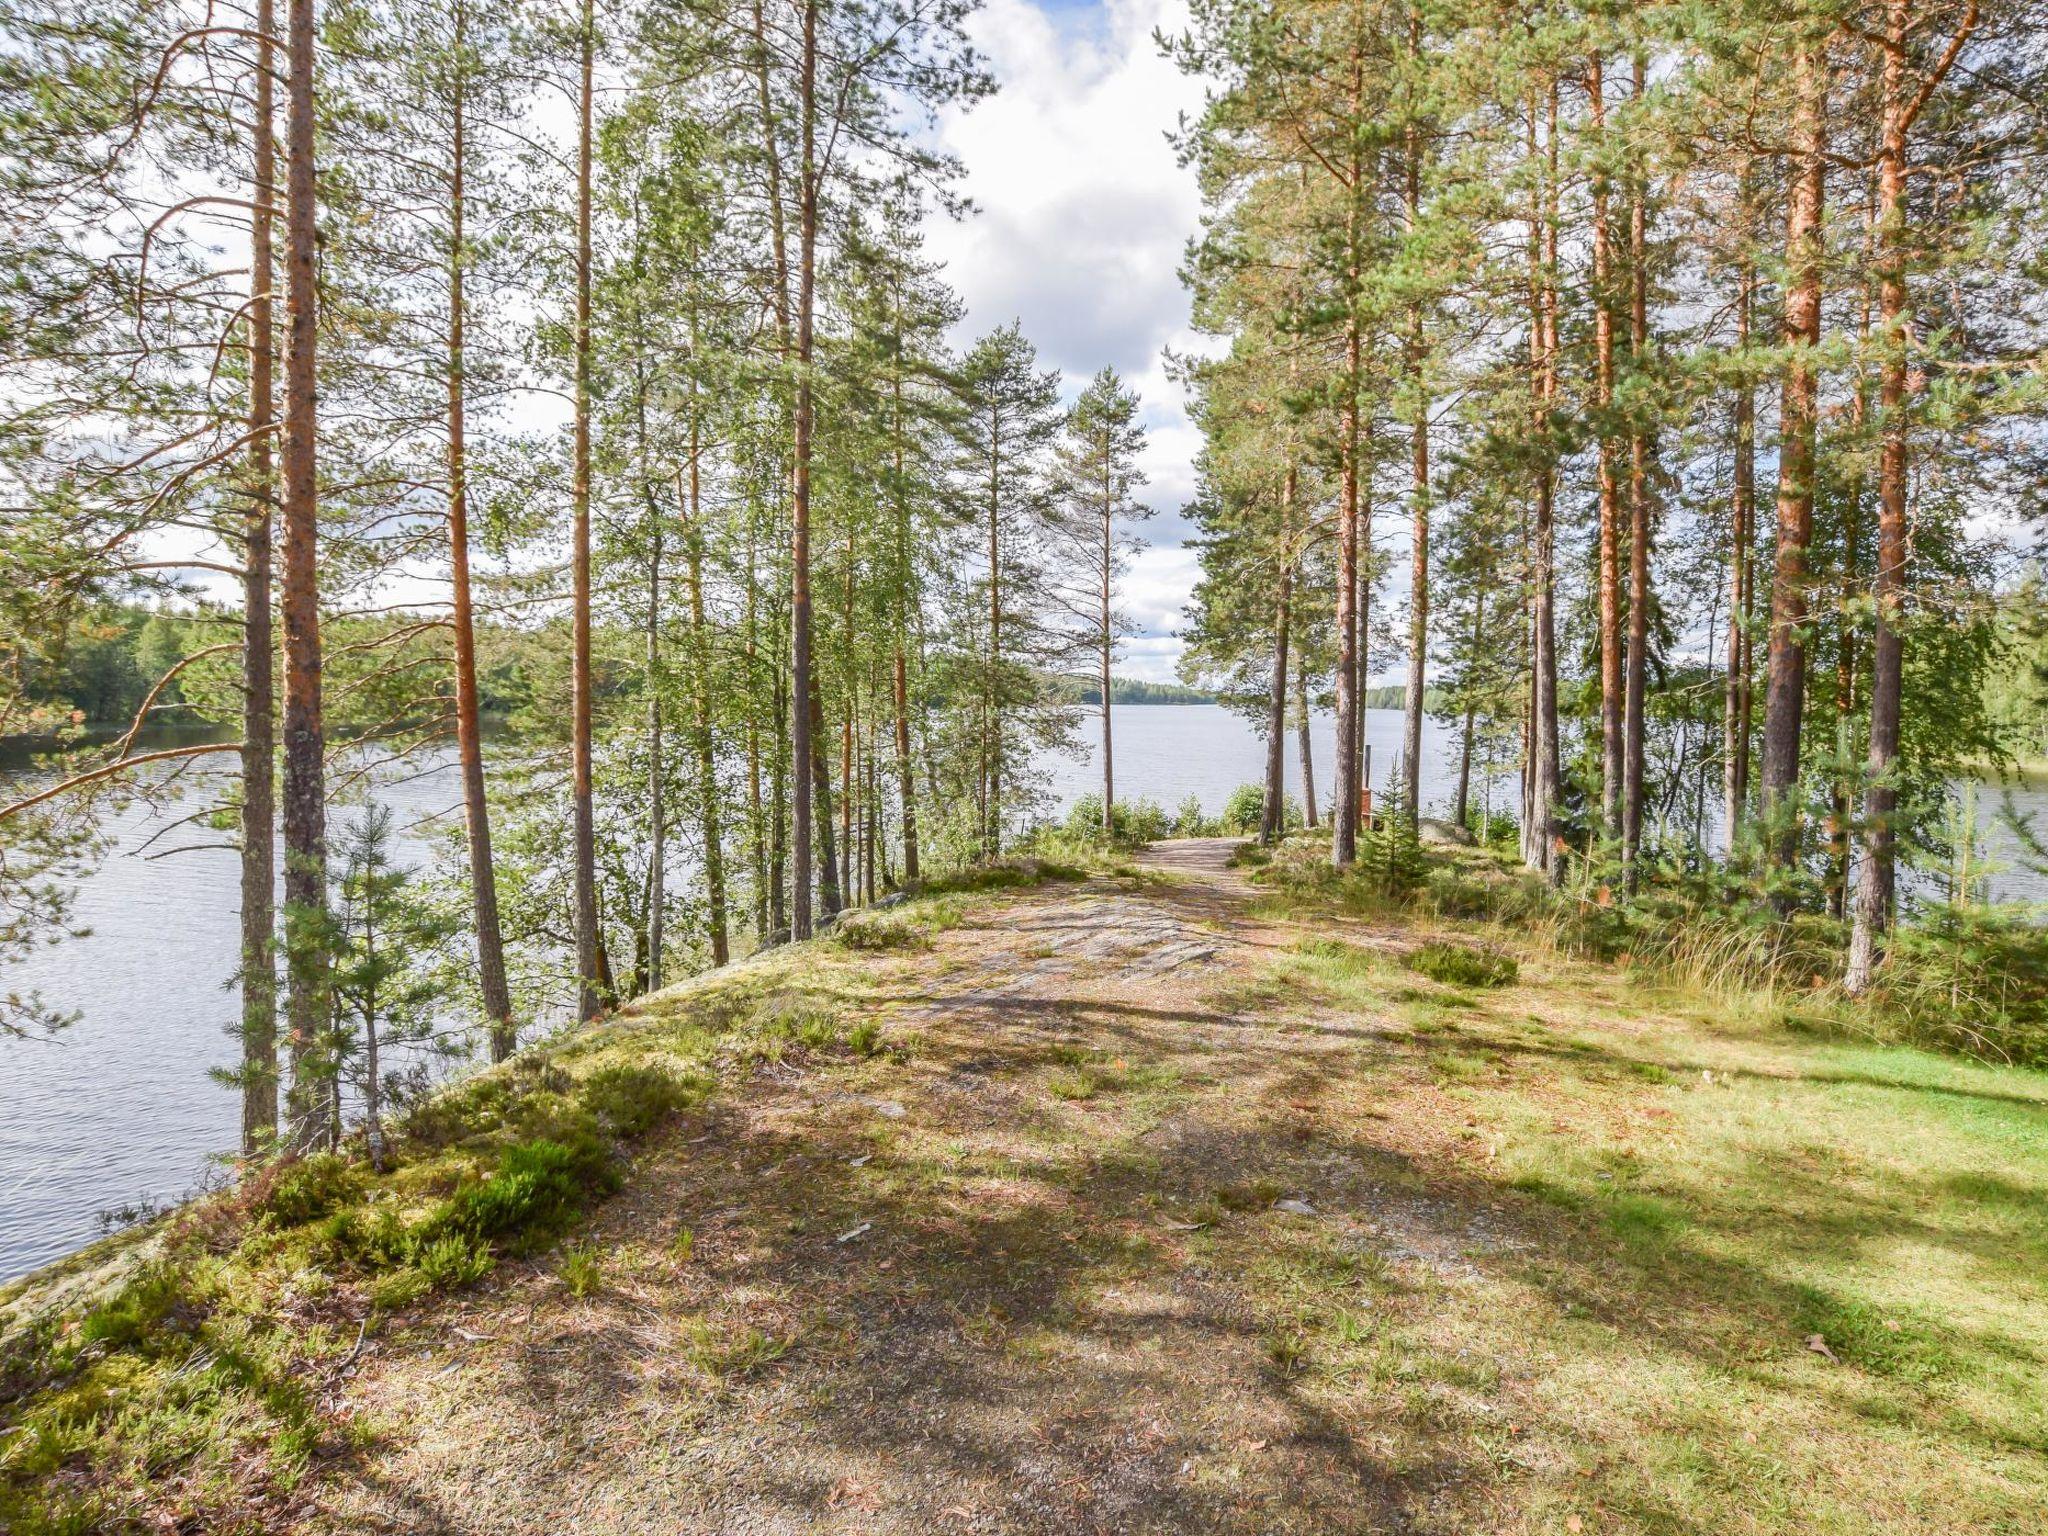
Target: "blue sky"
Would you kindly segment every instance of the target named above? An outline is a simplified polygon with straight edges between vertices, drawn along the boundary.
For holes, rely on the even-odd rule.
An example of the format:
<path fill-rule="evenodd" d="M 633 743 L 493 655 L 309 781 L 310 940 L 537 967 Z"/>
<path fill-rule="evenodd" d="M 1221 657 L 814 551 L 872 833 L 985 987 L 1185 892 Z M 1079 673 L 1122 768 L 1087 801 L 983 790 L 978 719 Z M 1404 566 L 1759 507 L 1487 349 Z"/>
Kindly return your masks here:
<path fill-rule="evenodd" d="M 968 112 L 946 113 L 939 137 L 967 166 L 966 192 L 981 210 L 962 223 L 933 230 L 928 244 L 967 303 L 963 339 L 1018 318 L 1048 364 L 1061 368 L 1071 393 L 1104 364 L 1113 365 L 1142 395 L 1150 438 L 1148 499 L 1158 512 L 1142 531 L 1151 541 L 1123 582 L 1123 601 L 1138 630 L 1125 645 L 1119 671 L 1134 676 L 1170 679 L 1181 648 L 1174 632 L 1195 571 L 1178 514 L 1192 491 L 1191 464 L 1198 442 L 1163 366 L 1163 352 L 1196 346 L 1177 272 L 1186 241 L 1198 225 L 1200 201 L 1191 174 L 1179 167 L 1166 136 L 1182 111 L 1198 108 L 1202 91 L 1158 54 L 1154 29 L 1176 30 L 1185 22 L 1185 0 L 988 0 L 970 28 L 1000 81 L 999 94 Z"/>

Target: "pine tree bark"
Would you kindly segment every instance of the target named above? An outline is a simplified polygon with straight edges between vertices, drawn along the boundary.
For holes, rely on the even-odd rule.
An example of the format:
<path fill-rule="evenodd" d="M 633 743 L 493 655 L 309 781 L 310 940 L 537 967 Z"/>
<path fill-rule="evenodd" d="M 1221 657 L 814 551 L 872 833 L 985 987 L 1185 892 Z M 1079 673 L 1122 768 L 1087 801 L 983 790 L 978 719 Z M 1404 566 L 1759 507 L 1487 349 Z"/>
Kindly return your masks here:
<path fill-rule="evenodd" d="M 904 882 L 913 884 L 920 878 L 915 786 L 912 765 L 907 658 L 900 642 L 893 655 L 894 725 L 900 807 Z"/>
<path fill-rule="evenodd" d="M 589 1020 L 600 1014 L 604 990 L 599 985 L 599 927 L 595 870 L 592 770 L 591 581 L 591 389 L 592 181 L 595 23 L 592 0 L 583 0 L 580 29 L 579 133 L 577 155 L 577 250 L 575 284 L 572 559 L 572 694 L 571 707 L 573 911 L 578 1019 Z"/>
<path fill-rule="evenodd" d="M 1845 985 L 1852 996 L 1866 992 L 1874 978 L 1880 939 L 1894 906 L 1896 785 L 1903 681 L 1903 627 L 1908 551 L 1907 515 L 1910 465 L 1907 419 L 1909 297 L 1906 282 L 1906 205 L 1909 170 L 1909 136 L 1914 122 L 1976 27 L 1980 7 L 1970 0 L 1941 58 L 1916 83 L 1907 68 L 1906 44 L 1916 11 L 1911 0 L 1886 0 L 1884 62 L 1880 81 L 1884 103 L 1879 146 L 1879 314 L 1882 355 L 1879 390 L 1882 435 L 1879 466 L 1879 516 L 1863 863 L 1859 872 Z"/>
<path fill-rule="evenodd" d="M 909 499 L 906 493 L 906 468 L 902 357 L 899 346 L 892 375 L 892 416 L 899 596 L 892 662 L 895 745 L 905 882 L 913 884 L 920 878 L 915 786 L 912 763 L 907 654 L 910 626 L 910 610 L 916 588 Z M 899 287 L 897 321 L 899 337 L 902 333 L 901 295 Z"/>
<path fill-rule="evenodd" d="M 1430 518 L 1428 406 L 1426 396 L 1418 406 L 1412 429 L 1412 472 L 1413 476 L 1409 658 L 1404 701 L 1405 711 L 1402 765 L 1402 812 L 1412 829 L 1418 822 L 1420 813 L 1420 760 L 1425 693 L 1429 614 L 1428 582 Z"/>
<path fill-rule="evenodd" d="M 1745 359 L 1734 402 L 1733 485 L 1731 501 L 1730 610 L 1727 640 L 1723 727 L 1723 797 L 1728 846 L 1732 853 L 1738 843 L 1747 805 L 1752 704 L 1751 669 L 1751 622 L 1754 610 L 1754 576 L 1752 558 L 1755 518 L 1755 401 L 1746 356 L 1750 342 L 1755 284 L 1754 270 L 1746 258 L 1739 278 L 1736 314 L 1736 349 Z"/>
<path fill-rule="evenodd" d="M 665 745 L 662 691 L 662 564 L 666 548 L 652 484 L 647 485 L 648 513 L 653 532 L 648 561 L 648 599 L 645 644 L 647 687 L 648 764 L 647 769 L 649 859 L 646 880 L 646 909 L 644 918 L 645 988 L 650 991 L 661 987 L 665 966 L 667 800 Z"/>
<path fill-rule="evenodd" d="M 1356 859 L 1361 791 L 1358 740 L 1360 725 L 1358 615 L 1362 336 L 1360 296 L 1364 164 L 1355 134 L 1347 183 L 1344 355 L 1341 456 L 1337 585 L 1336 776 L 1331 858 L 1335 868 L 1348 868 Z M 1351 121 L 1357 122 L 1363 107 L 1363 38 L 1354 36 L 1349 100 Z"/>
<path fill-rule="evenodd" d="M 246 1156 L 264 1152 L 276 1138 L 278 1122 L 277 985 L 275 958 L 275 724 L 274 629 L 272 613 L 275 412 L 274 385 L 273 211 L 276 201 L 274 119 L 275 22 L 273 0 L 258 0 L 254 27 L 260 38 L 254 81 L 253 184 L 249 318 L 249 482 L 243 545 L 243 730 L 241 754 L 240 860 L 242 1149 Z"/>
<path fill-rule="evenodd" d="M 1532 316 L 1532 369 L 1538 454 L 1531 535 L 1531 583 L 1532 673 L 1525 859 L 1556 884 L 1565 873 L 1559 822 L 1560 778 L 1555 631 L 1554 474 L 1549 438 L 1556 391 L 1557 303 L 1554 280 L 1557 252 L 1557 87 L 1553 81 L 1548 91 L 1547 128 L 1539 162 L 1539 185 L 1533 192 L 1531 246 Z M 1532 104 L 1529 139 L 1532 156 L 1539 152 L 1537 116 Z"/>
<path fill-rule="evenodd" d="M 1103 766 L 1102 829 L 1106 836 L 1113 831 L 1114 790 L 1111 679 L 1114 639 L 1112 589 L 1114 570 L 1112 466 L 1110 460 L 1109 434 L 1105 431 L 1103 447 L 1099 603 L 1100 647 L 1100 696 Z"/>
<path fill-rule="evenodd" d="M 451 621 L 458 757 L 461 776 L 481 1000 L 488 1025 L 491 1060 L 507 1060 L 517 1045 L 504 955 L 483 763 L 470 564 L 466 438 L 466 218 L 467 132 L 464 63 L 457 61 L 452 107 L 446 412 L 448 489 L 447 523 L 451 566 Z M 462 56 L 466 45 L 466 3 L 456 0 L 453 19 L 456 50 Z"/>
<path fill-rule="evenodd" d="M 1418 824 L 1420 813 L 1420 770 L 1429 616 L 1430 464 L 1430 404 L 1425 375 L 1426 359 L 1422 314 L 1419 306 L 1412 312 L 1407 362 L 1416 400 L 1411 429 L 1412 472 L 1410 628 L 1402 761 L 1402 811 L 1411 829 Z M 1406 169 L 1405 203 L 1407 228 L 1412 239 L 1420 224 L 1422 139 L 1410 103 L 1410 121 L 1405 133 Z M 1419 64 L 1422 48 L 1420 16 L 1410 10 L 1410 55 Z"/>
<path fill-rule="evenodd" d="M 1318 828 L 1320 821 L 1312 749 L 1312 734 L 1309 703 L 1307 658 L 1304 652 L 1296 663 L 1296 713 L 1297 749 L 1302 773 L 1305 824 L 1310 828 Z"/>
<path fill-rule="evenodd" d="M 1293 556 L 1289 543 L 1291 532 L 1283 513 L 1282 553 L 1275 605 L 1272 686 L 1268 723 L 1265 792 L 1259 837 L 1262 844 L 1272 846 L 1284 833 L 1284 751 L 1286 727 L 1289 645 L 1292 617 Z M 1283 505 L 1291 511 L 1296 481 L 1295 470 L 1290 465 Z"/>
<path fill-rule="evenodd" d="M 822 745 L 813 739 L 823 722 L 812 652 L 812 598 L 810 580 L 811 467 L 814 405 L 812 375 L 819 200 L 816 149 L 817 14 L 820 0 L 802 0 L 802 44 L 799 89 L 800 140 L 798 295 L 796 321 L 797 374 L 792 485 L 792 661 L 794 676 L 791 752 L 799 767 L 794 775 L 792 817 L 792 933 L 799 941 L 812 935 L 813 835 L 814 797 L 828 806 L 822 814 L 828 914 L 837 910 L 836 872 L 832 867 L 829 785 L 823 766 Z"/>
<path fill-rule="evenodd" d="M 1630 429 L 1628 626 L 1624 686 L 1622 825 L 1622 857 L 1625 879 L 1633 886 L 1645 809 L 1646 696 L 1651 590 L 1652 491 L 1649 431 L 1638 421 Z M 1639 156 L 1630 176 L 1630 367 L 1640 381 L 1648 360 L 1647 295 L 1647 183 Z M 1632 98 L 1640 104 L 1646 88 L 1646 59 L 1638 52 L 1633 61 Z"/>
<path fill-rule="evenodd" d="M 811 787 L 816 811 L 815 824 L 818 840 L 818 905 L 823 916 L 829 918 L 841 911 L 843 904 L 837 857 L 830 768 L 828 760 L 820 686 L 814 670 L 811 675 L 808 701 Z"/>
<path fill-rule="evenodd" d="M 985 733 L 987 764 L 983 856 L 993 859 L 1000 854 L 1002 835 L 1002 669 L 1000 498 L 1001 468 L 1001 412 L 991 409 L 990 487 L 987 532 L 987 556 L 989 564 L 989 694 Z"/>
<path fill-rule="evenodd" d="M 723 843 L 723 820 L 716 764 L 713 719 L 713 655 L 703 593 L 704 545 L 701 480 L 701 427 L 696 406 L 696 380 L 692 376 L 688 477 L 688 525 L 685 541 L 689 587 L 688 594 L 693 652 L 694 743 L 697 757 L 700 828 L 703 842 L 707 929 L 713 968 L 730 963 L 729 921 Z"/>
<path fill-rule="evenodd" d="M 1620 552 L 1620 485 L 1612 436 L 1612 414 L 1615 380 L 1612 241 L 1609 221 L 1610 185 L 1606 164 L 1603 56 L 1596 52 L 1589 58 L 1587 90 L 1598 159 L 1593 172 L 1591 194 L 1592 223 L 1591 240 L 1598 490 L 1598 633 L 1602 763 L 1601 802 L 1603 834 L 1613 849 L 1621 844 L 1621 791 L 1623 775 L 1623 665 Z"/>
<path fill-rule="evenodd" d="M 1813 358 L 1821 336 L 1823 276 L 1822 221 L 1825 203 L 1828 82 L 1825 39 L 1809 39 L 1796 48 L 1793 61 L 1794 115 L 1794 167 L 1788 202 L 1786 244 L 1787 278 L 1780 342 L 1787 355 L 1781 389 L 1776 545 L 1772 586 L 1760 786 L 1761 807 L 1769 827 L 1769 861 L 1781 872 L 1789 872 L 1797 861 L 1799 846 L 1797 795 L 1806 662 L 1803 632 L 1808 610 L 1807 551 L 1812 537 L 1819 376 Z"/>
<path fill-rule="evenodd" d="M 774 713 L 776 735 L 770 770 L 769 815 L 769 936 L 808 937 L 811 929 L 809 806 L 804 763 L 808 756 L 808 724 L 801 701 L 807 694 L 790 688 L 783 665 L 782 637 L 790 637 L 789 672 L 795 671 L 795 634 L 798 624 L 793 600 L 787 628 L 776 617 Z M 796 351 L 791 299 L 783 169 L 770 78 L 771 57 L 763 0 L 751 0 L 751 26 L 758 125 L 761 132 L 773 282 L 770 296 L 779 356 L 786 368 Z M 792 566 L 792 600 L 800 578 L 804 591 L 805 674 L 809 666 L 808 549 L 809 425 L 803 426 L 805 518 L 801 531 L 791 527 L 792 554 L 801 542 L 805 558 Z M 788 879 L 795 801 L 806 801 L 800 879 Z M 801 77 L 806 105 L 815 101 L 815 16 L 807 16 L 805 69 Z M 804 113 L 802 124 L 807 169 L 815 131 L 814 111 Z M 792 410 L 790 497 L 795 500 L 796 425 Z M 797 907 L 801 907 L 802 933 L 797 932 Z M 798 755 L 798 737 L 804 738 L 804 754 Z"/>
<path fill-rule="evenodd" d="M 293 1072 L 285 1144 L 298 1152 L 317 1146 L 327 1133 L 336 1099 L 335 1073 L 326 1046 L 331 977 L 328 928 L 321 639 L 318 586 L 317 382 L 317 259 L 315 39 L 315 0 L 287 0 L 285 286 L 282 619 L 285 665 L 283 705 L 283 818 L 289 986 L 286 1021 Z"/>

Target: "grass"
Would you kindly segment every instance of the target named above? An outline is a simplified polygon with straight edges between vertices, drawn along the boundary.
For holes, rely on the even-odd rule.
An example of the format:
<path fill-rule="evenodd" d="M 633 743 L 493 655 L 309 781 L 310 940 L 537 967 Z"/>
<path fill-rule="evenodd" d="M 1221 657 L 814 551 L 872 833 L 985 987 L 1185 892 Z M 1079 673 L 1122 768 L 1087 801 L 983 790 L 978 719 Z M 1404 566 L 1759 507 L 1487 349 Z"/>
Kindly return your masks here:
<path fill-rule="evenodd" d="M 1317 896 L 1291 908 L 1311 921 L 1256 934 L 1237 970 L 1148 983 L 1142 1007 L 922 1020 L 915 1055 L 880 1021 L 889 1002 L 943 990 L 941 960 L 917 945 L 793 947 L 674 993 L 434 1100 L 403 1130 L 391 1173 L 312 1158 L 167 1224 L 156 1256 L 93 1305 L 11 1338 L 1 1362 L 0 1528 L 18 1532 L 215 1525 L 249 1484 L 286 1489 L 363 1434 L 318 1409 L 326 1374 L 360 1337 L 476 1307 L 518 1275 L 592 1338 L 621 1334 L 661 1398 L 724 1405 L 744 1435 L 771 1401 L 835 1454 L 835 1403 L 867 1434 L 969 1435 L 994 1458 L 1065 1451 L 1003 1440 L 1002 1401 L 1059 1402 L 1076 1457 L 1126 1455 L 1130 1437 L 1209 1425 L 1160 1450 L 1191 1532 L 1283 1524 L 1480 1531 L 1849 1536 L 1949 1530 L 2032 1536 L 2048 1506 L 2048 1074 L 1788 1028 L 1781 1011 L 1727 1008 L 1719 992 L 1561 954 L 1541 936 L 1411 908 L 1353 923 Z M 774 1145 L 698 1140 L 697 1106 L 744 1088 L 766 1056 L 840 1074 L 833 1090 L 778 1103 Z M 1000 968 L 1008 885 L 906 902 L 905 923 L 965 917 Z M 935 1378 L 910 1427 L 882 1419 L 909 1369 L 996 1373 Z M 1516 960 L 1486 979 L 1409 962 L 1432 946 Z M 624 1236 L 601 1203 L 630 1164 L 643 1226 Z M 527 1370 L 577 1372 L 583 1357 L 540 1355 Z M 962 1417 L 923 1421 L 957 1391 Z"/>
<path fill-rule="evenodd" d="M 1730 1007 L 1722 986 L 1574 961 L 1508 923 L 1471 930 L 1423 910 L 1372 913 L 1376 939 L 1393 923 L 1421 942 L 1412 955 L 1460 950 L 1536 959 L 1489 982 L 1457 962 L 1414 969 L 1476 995 L 1400 995 L 1365 947 L 1334 936 L 1325 894 L 1276 890 L 1261 906 L 1271 916 L 1313 913 L 1320 933 L 1243 985 L 1244 997 L 1309 980 L 1324 1027 L 1350 1021 L 1370 1032 L 1369 1063 L 1317 1106 L 1324 1127 L 1372 1122 L 1446 1201 L 1500 1213 L 1513 1247 L 1486 1246 L 1484 1303 L 1442 1305 L 1388 1357 L 1388 1330 L 1374 1332 L 1369 1369 L 1268 1294 L 1274 1339 L 1307 1341 L 1299 1374 L 1359 1434 L 1379 1418 L 1356 1393 L 1357 1372 L 1404 1375 L 1443 1353 L 1498 1362 L 1525 1381 L 1518 1434 L 1500 1442 L 1530 1530 L 1557 1529 L 1574 1512 L 1585 1530 L 1877 1533 L 1912 1530 L 2037 1531 L 2048 1516 L 2048 1402 L 2038 1390 L 2048 1343 L 2048 1075 L 1800 1027 L 1781 1007 Z M 1484 1427 L 1435 1384 L 1403 1404 L 1413 1421 L 1477 1436 Z M 1530 1467 L 1568 1468 L 1555 1484 Z"/>
<path fill-rule="evenodd" d="M 1442 941 L 1432 941 L 1415 948 L 1406 957 L 1407 965 L 1420 974 L 1452 987 L 1495 988 L 1511 984 L 1518 978 L 1519 966 L 1514 957 L 1501 951 Z"/>
<path fill-rule="evenodd" d="M 94 1253 L 102 1273 L 27 1279 L 0 1290 L 0 1529 L 13 1535 L 233 1522 L 228 1514 L 253 1488 L 288 1489 L 308 1471 L 316 1448 L 341 1449 L 356 1431 L 323 1416 L 301 1386 L 329 1362 L 450 1293 L 481 1283 L 506 1259 L 539 1252 L 578 1232 L 621 1180 L 621 1149 L 659 1132 L 717 1092 L 722 1068 L 783 1048 L 853 1062 L 889 1054 L 879 1022 L 861 1009 L 869 954 L 814 943 L 707 980 L 462 1082 L 416 1107 L 394 1133 L 390 1170 L 373 1174 L 356 1149 L 281 1163 Z M 563 1245 L 555 1270 L 570 1296 L 589 1299 L 605 1285 L 607 1253 L 587 1236 Z M 753 1369 L 787 1345 L 743 1336 L 716 1351 L 721 1374 Z M 911 903 L 904 924 L 943 918 L 942 899 Z M 693 1240 L 683 1230 L 669 1256 L 687 1265 Z"/>

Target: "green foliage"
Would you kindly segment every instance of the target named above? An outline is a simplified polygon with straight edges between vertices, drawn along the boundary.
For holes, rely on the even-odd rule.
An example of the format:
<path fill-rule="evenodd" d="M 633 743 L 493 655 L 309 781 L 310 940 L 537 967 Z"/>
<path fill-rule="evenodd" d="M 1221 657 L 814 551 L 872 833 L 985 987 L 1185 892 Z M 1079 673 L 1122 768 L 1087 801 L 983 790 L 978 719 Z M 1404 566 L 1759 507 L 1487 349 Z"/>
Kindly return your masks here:
<path fill-rule="evenodd" d="M 251 1210 L 281 1227 L 301 1227 L 359 1199 L 364 1185 L 362 1169 L 339 1154 L 321 1153 L 282 1162 L 259 1176 Z"/>
<path fill-rule="evenodd" d="M 83 1348 L 158 1350 L 179 1320 L 192 1317 L 192 1308 L 201 1298 L 195 1291 L 193 1271 L 174 1263 L 158 1262 L 146 1266 L 105 1303 L 87 1313 L 78 1323 L 77 1342 Z"/>
<path fill-rule="evenodd" d="M 1836 1018 L 1848 1028 L 1876 1029 L 1909 1041 L 1991 1060 L 2033 1066 L 2048 1066 L 2048 933 L 2029 912 L 1941 907 L 1897 929 L 1861 1019 L 1855 1009 L 1837 1009 Z"/>
<path fill-rule="evenodd" d="M 1407 898 L 1422 884 L 1429 866 L 1418 836 L 1414 820 L 1405 813 L 1395 796 L 1390 795 L 1370 825 L 1360 830 L 1357 843 L 1356 877 L 1378 889 L 1385 897 Z"/>
<path fill-rule="evenodd" d="M 608 1194 L 616 1187 L 618 1176 L 606 1151 L 591 1137 L 569 1144 L 543 1139 L 506 1148 L 493 1174 L 464 1187 L 408 1234 L 408 1247 L 414 1252 L 449 1233 L 499 1242 L 514 1251 L 529 1251 L 555 1235 L 579 1212 L 588 1196 Z"/>
<path fill-rule="evenodd" d="M 1119 800 L 1111 808 L 1110 829 L 1106 840 L 1110 846 L 1122 849 L 1136 848 L 1170 834 L 1171 824 L 1165 812 L 1149 799 Z M 1104 842 L 1101 796 L 1090 792 L 1077 798 L 1061 825 L 1067 836 L 1081 845 Z"/>
<path fill-rule="evenodd" d="M 578 1298 L 587 1297 L 600 1286 L 603 1270 L 602 1252 L 594 1243 L 584 1242 L 569 1245 L 564 1251 L 557 1272 L 569 1294 Z"/>
<path fill-rule="evenodd" d="M 1263 786 L 1246 782 L 1232 791 L 1218 820 L 1219 830 L 1227 834 L 1245 835 L 1258 831 L 1263 819 L 1265 804 L 1265 794 Z"/>
<path fill-rule="evenodd" d="M 865 952 L 927 949 L 931 944 L 931 936 L 928 930 L 907 913 L 891 912 L 852 912 L 841 917 L 832 930 L 832 939 L 844 948 Z"/>
<path fill-rule="evenodd" d="M 620 1063 L 597 1069 L 584 1079 L 580 1092 L 582 1104 L 606 1134 L 623 1139 L 637 1139 L 674 1113 L 703 1100 L 710 1087 L 704 1079 L 682 1080 L 663 1067 Z"/>
<path fill-rule="evenodd" d="M 1408 954 L 1405 960 L 1410 968 L 1432 979 L 1450 986 L 1492 988 L 1513 984 L 1519 977 L 1519 965 L 1513 956 L 1497 951 L 1438 941 L 1422 945 Z"/>

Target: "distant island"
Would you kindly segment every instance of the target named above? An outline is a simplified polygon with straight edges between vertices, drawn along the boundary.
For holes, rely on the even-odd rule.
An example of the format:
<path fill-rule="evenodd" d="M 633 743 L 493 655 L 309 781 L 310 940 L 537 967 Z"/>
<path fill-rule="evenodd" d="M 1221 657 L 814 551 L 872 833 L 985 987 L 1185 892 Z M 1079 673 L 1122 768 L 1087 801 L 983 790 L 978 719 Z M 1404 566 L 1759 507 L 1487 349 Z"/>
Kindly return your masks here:
<path fill-rule="evenodd" d="M 1215 704 L 1216 695 L 1176 683 L 1165 683 L 1111 676 L 1111 704 L 1158 705 L 1186 705 Z M 1101 704 L 1101 690 L 1095 680 L 1067 679 L 1070 701 L 1085 704 Z"/>

